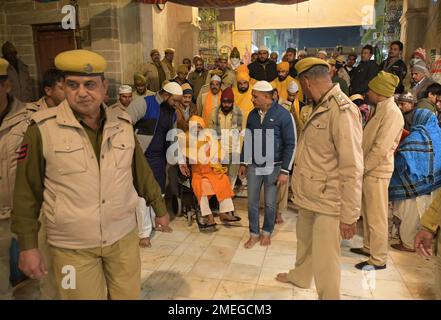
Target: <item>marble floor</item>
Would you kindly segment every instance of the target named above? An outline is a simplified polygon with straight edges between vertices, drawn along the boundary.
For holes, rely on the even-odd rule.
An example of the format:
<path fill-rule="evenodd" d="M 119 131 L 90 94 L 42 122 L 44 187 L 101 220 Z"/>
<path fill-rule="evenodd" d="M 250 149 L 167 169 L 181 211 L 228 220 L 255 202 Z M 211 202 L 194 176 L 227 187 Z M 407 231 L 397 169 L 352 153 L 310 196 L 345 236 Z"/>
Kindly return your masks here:
<path fill-rule="evenodd" d="M 200 233 L 195 223 L 189 228 L 184 217 L 174 219 L 171 225 L 175 232 L 169 234 L 156 232 L 152 240 L 152 248 L 141 250 L 142 264 L 142 299 L 221 299 L 257 300 L 270 299 L 290 299 L 299 300 L 318 299 L 314 286 L 308 290 L 296 288 L 289 284 L 280 283 L 274 279 L 277 273 L 287 271 L 294 265 L 296 253 L 296 214 L 292 207 L 284 216 L 285 223 L 276 226 L 270 247 L 262 247 L 258 245 L 248 251 L 243 246 L 248 237 L 246 205 L 246 199 L 235 199 L 236 214 L 242 217 L 241 226 L 233 227 L 218 226 L 218 231 L 210 234 Z M 362 238 L 358 236 L 351 240 L 342 242 L 342 272 L 341 285 L 342 299 L 435 299 L 431 283 L 434 279 L 432 263 L 421 258 L 417 254 L 400 252 L 390 248 L 388 265 L 386 270 L 365 273 L 354 268 L 355 264 L 365 259 L 349 252 L 349 248 L 361 245 Z"/>
<path fill-rule="evenodd" d="M 314 286 L 306 290 L 276 281 L 275 276 L 280 272 L 285 272 L 294 266 L 296 251 L 296 213 L 291 207 L 284 216 L 285 223 L 276 226 L 270 247 L 262 247 L 258 245 L 248 251 L 243 246 L 248 237 L 247 198 L 235 199 L 236 215 L 242 216 L 241 226 L 235 227 L 218 226 L 218 231 L 210 234 L 200 233 L 195 222 L 190 228 L 185 217 L 175 218 L 171 224 L 174 231 L 170 234 L 157 232 L 153 235 L 152 248 L 141 249 L 142 269 L 142 298 L 151 300 L 160 299 L 201 299 L 208 300 L 213 299 L 226 300 L 230 299 L 245 300 L 283 300 L 305 300 L 318 299 Z M 390 248 L 387 269 L 365 274 L 353 267 L 365 258 L 349 252 L 349 248 L 361 245 L 363 239 L 357 235 L 353 240 L 342 242 L 341 275 L 341 287 L 342 299 L 435 299 L 432 283 L 434 278 L 432 262 L 425 260 L 413 253 L 400 252 Z M 38 281 L 25 281 L 16 288 L 14 296 L 18 299 L 37 299 Z"/>

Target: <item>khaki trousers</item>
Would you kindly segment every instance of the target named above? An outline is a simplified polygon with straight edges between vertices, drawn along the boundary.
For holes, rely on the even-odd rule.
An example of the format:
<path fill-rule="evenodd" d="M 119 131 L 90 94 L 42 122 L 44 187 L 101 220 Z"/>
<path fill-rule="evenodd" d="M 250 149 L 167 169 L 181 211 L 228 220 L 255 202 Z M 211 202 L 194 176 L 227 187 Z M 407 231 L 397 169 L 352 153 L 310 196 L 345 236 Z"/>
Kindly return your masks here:
<path fill-rule="evenodd" d="M 437 245 L 437 253 L 435 257 L 435 290 L 436 298 L 437 300 L 441 300 L 441 237 L 440 230 L 438 234 Z"/>
<path fill-rule="evenodd" d="M 281 186 L 278 187 L 277 196 L 277 206 L 276 213 L 285 213 L 287 209 L 288 205 L 288 201 L 289 185 L 290 187 L 289 179 L 288 181 L 284 186 L 280 187 Z"/>
<path fill-rule="evenodd" d="M 288 276 L 288 280 L 298 287 L 305 288 L 309 288 L 314 277 L 319 299 L 332 300 L 336 300 L 340 299 L 340 283 L 341 275 L 340 252 L 340 243 L 341 239 L 339 225 L 340 221 L 338 216 L 334 216 L 322 214 L 300 209 L 298 217 L 296 229 L 297 235 L 297 252 L 295 268 L 289 271 Z"/>
<path fill-rule="evenodd" d="M 365 176 L 363 180 L 362 203 L 363 231 L 363 242 L 364 250 L 370 254 L 369 263 L 374 265 L 381 266 L 385 265 L 387 261 L 388 245 L 388 188 L 390 179 L 380 178 L 369 176 Z"/>
<path fill-rule="evenodd" d="M 421 228 L 420 221 L 422 216 L 431 204 L 432 200 L 432 195 L 423 195 L 418 197 L 410 199 L 399 201 L 395 201 L 393 205 L 393 215 L 401 220 L 399 231 L 400 238 L 404 246 L 409 249 L 414 249 L 414 244 L 416 235 Z"/>
<path fill-rule="evenodd" d="M 1 219 L 0 222 L 0 300 L 9 300 L 13 298 L 12 291 L 12 287 L 10 283 L 10 249 L 12 237 L 12 234 L 10 230 L 10 218 L 6 219 Z"/>
<path fill-rule="evenodd" d="M 53 257 L 53 265 L 61 299 L 66 300 L 104 300 L 108 299 L 117 300 L 134 300 L 140 299 L 140 253 L 138 245 L 139 240 L 137 229 L 135 229 L 117 242 L 109 246 L 90 249 L 81 249 L 77 250 L 58 248 L 50 245 L 50 250 Z M 67 270 L 63 271 L 64 266 Z"/>
<path fill-rule="evenodd" d="M 40 281 L 40 300 L 58 300 L 60 299 L 56 281 L 55 279 L 52 258 L 50 253 L 49 244 L 47 243 L 46 222 L 45 216 L 41 214 L 40 220 L 41 226 L 38 235 L 38 246 L 41 253 L 43 257 L 48 274 L 43 277 Z"/>
<path fill-rule="evenodd" d="M 234 191 L 235 184 L 238 176 L 238 173 L 240 166 L 239 164 L 228 164 L 228 175 L 231 186 Z"/>

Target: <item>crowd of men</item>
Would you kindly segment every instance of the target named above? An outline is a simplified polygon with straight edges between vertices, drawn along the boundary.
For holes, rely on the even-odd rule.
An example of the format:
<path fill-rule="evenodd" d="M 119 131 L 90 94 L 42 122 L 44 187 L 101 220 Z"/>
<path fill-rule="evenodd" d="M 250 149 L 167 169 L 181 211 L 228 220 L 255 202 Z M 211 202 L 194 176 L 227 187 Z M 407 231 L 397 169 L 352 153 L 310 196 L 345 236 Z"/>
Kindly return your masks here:
<path fill-rule="evenodd" d="M 0 297 L 12 298 L 9 276 L 9 248 L 12 236 L 16 235 L 20 250 L 19 267 L 29 278 L 40 280 L 41 297 L 47 299 L 138 299 L 140 295 L 140 247 L 149 247 L 152 226 L 159 231 L 171 232 L 164 194 L 178 195 L 178 176 L 188 177 L 203 219 L 201 230 L 216 231 L 216 224 L 212 199 L 216 197 L 220 223 L 234 223 L 241 220 L 234 212 L 235 185 L 247 186 L 249 238 L 245 245 L 248 250 L 257 244 L 270 247 L 275 225 L 282 222 L 290 199 L 297 208 L 297 253 L 294 269 L 275 275 L 277 280 L 309 289 L 313 279 L 320 299 L 340 299 L 340 239 L 351 239 L 356 233 L 360 215 L 363 223 L 363 247 L 350 250 L 369 259 L 354 266 L 362 271 L 386 269 L 390 234 L 397 237 L 394 249 L 436 257 L 437 294 L 441 293 L 441 253 L 432 251 L 432 243 L 441 223 L 441 148 L 441 86 L 430 78 L 424 51 L 416 50 L 410 63 L 411 87 L 406 88 L 407 66 L 401 58 L 403 43 L 391 42 L 388 58 L 379 65 L 373 60 L 374 48 L 368 45 L 362 48 L 360 63 L 355 53 L 344 56 L 321 51 L 314 55 L 288 47 L 280 61 L 262 45 L 250 65 L 241 64 L 238 49 L 218 58 L 213 69 L 208 70 L 202 57 L 186 58 L 179 66 L 174 63 L 174 48 L 165 49 L 162 61 L 160 50 L 152 49 L 149 61 L 134 76 L 134 85 L 120 85 L 117 104 L 106 106 L 108 83 L 104 76 L 107 63 L 101 55 L 87 50 L 73 50 L 60 53 L 54 60 L 55 68 L 44 73 L 43 96 L 36 102 L 30 102 L 29 74 L 12 43 L 4 43 L 0 63 L 0 145 L 2 150 L 0 171 Z M 63 279 L 66 265 L 73 266 L 76 276 L 74 291 Z M 169 151 L 174 141 L 178 146 L 178 162 L 169 161 Z M 264 209 L 263 226 L 259 220 L 260 201 Z M 233 136 L 222 140 L 225 130 L 233 131 Z M 168 136 L 173 130 L 177 132 L 175 141 Z M 208 161 L 200 160 L 200 154 L 207 155 Z"/>

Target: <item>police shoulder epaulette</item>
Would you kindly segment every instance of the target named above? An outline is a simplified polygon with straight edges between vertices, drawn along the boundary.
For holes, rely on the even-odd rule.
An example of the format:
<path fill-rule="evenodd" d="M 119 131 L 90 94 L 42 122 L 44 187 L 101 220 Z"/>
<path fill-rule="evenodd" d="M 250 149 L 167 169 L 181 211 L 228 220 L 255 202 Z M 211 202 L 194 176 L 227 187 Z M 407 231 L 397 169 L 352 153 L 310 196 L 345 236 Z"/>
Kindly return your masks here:
<path fill-rule="evenodd" d="M 335 101 L 341 110 L 345 110 L 351 107 L 351 102 L 344 94 L 340 93 L 335 93 L 337 94 L 333 94 L 332 97 Z"/>
<path fill-rule="evenodd" d="M 112 113 L 115 117 L 126 121 L 131 124 L 132 122 L 131 116 L 124 110 L 120 107 L 114 107 L 112 108 L 108 108 L 108 113 Z"/>
<path fill-rule="evenodd" d="M 57 113 L 58 107 L 55 107 L 47 109 L 43 110 L 40 110 L 31 115 L 31 120 L 32 120 L 37 123 L 39 123 L 43 121 L 51 118 L 56 117 Z"/>
<path fill-rule="evenodd" d="M 32 113 L 36 112 L 40 110 L 41 110 L 41 105 L 36 102 L 30 102 L 32 103 L 27 103 L 26 106 L 26 110 Z"/>
<path fill-rule="evenodd" d="M 116 103 L 114 104 L 106 107 L 110 110 L 111 109 L 118 108 L 122 110 L 125 110 L 125 106 L 124 108 L 120 103 Z"/>

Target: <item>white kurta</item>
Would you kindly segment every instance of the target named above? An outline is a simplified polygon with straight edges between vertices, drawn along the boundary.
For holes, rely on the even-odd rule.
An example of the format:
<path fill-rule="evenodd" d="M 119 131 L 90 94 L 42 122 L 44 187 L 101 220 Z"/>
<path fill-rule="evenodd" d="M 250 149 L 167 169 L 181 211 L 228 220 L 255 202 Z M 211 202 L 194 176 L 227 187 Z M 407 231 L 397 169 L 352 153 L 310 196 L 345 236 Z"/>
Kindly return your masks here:
<path fill-rule="evenodd" d="M 399 201 L 394 201 L 393 208 L 393 215 L 401 220 L 399 231 L 400 238 L 404 246 L 409 249 L 414 249 L 414 245 L 415 237 L 421 227 L 420 220 L 422 216 L 431 204 L 432 202 L 432 195 L 423 195 L 418 197 L 410 199 Z"/>
<path fill-rule="evenodd" d="M 151 236 L 152 231 L 155 226 L 155 214 L 153 208 L 146 206 L 145 199 L 140 197 L 138 203 L 136 210 L 136 215 L 138 227 L 138 235 L 140 239 L 147 238 Z"/>

